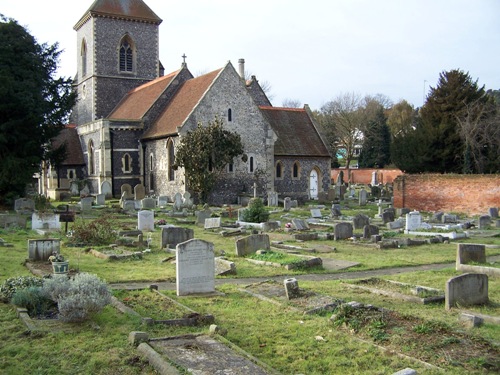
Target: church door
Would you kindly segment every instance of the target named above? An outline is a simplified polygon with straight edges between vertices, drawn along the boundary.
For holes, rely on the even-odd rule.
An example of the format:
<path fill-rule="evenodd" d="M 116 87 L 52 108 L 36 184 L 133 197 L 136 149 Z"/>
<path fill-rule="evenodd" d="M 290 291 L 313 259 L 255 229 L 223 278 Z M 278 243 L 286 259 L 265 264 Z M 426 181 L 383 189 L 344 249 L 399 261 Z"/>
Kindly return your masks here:
<path fill-rule="evenodd" d="M 313 169 L 310 174 L 309 181 L 309 194 L 311 199 L 317 199 L 318 197 L 318 192 L 319 188 L 318 181 L 318 172 L 314 169 Z"/>

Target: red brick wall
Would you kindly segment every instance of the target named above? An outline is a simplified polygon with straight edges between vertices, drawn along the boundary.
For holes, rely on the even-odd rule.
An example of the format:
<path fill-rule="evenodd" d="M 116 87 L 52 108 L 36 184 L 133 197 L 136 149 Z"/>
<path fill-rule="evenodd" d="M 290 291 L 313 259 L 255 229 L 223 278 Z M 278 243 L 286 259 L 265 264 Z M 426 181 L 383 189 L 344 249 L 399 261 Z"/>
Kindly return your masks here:
<path fill-rule="evenodd" d="M 439 211 L 461 213 L 472 215 L 481 214 L 487 214 L 490 207 L 500 207 L 500 175 L 480 175 L 432 174 L 410 175 L 406 174 L 394 179 L 394 208 L 409 208 L 414 210 L 435 212 Z"/>
<path fill-rule="evenodd" d="M 331 175 L 332 185 L 336 182 L 338 174 L 342 170 L 344 171 L 344 182 L 348 182 L 362 184 L 370 184 L 372 177 L 372 172 L 377 171 L 378 182 L 384 183 L 392 183 L 394 179 L 398 176 L 403 174 L 402 170 L 394 169 L 372 169 L 368 168 L 364 169 L 349 169 L 350 179 L 348 178 L 346 169 L 341 168 L 341 169 L 331 169 Z"/>

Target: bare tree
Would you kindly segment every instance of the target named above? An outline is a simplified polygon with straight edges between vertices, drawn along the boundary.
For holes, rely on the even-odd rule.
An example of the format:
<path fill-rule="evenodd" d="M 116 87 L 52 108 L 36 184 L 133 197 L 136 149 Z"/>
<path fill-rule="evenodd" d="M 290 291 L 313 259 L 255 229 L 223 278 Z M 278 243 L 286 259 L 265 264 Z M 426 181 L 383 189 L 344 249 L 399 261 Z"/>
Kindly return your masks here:
<path fill-rule="evenodd" d="M 300 108 L 302 107 L 302 103 L 299 100 L 295 99 L 286 98 L 282 103 L 282 107 L 289 108 Z"/>

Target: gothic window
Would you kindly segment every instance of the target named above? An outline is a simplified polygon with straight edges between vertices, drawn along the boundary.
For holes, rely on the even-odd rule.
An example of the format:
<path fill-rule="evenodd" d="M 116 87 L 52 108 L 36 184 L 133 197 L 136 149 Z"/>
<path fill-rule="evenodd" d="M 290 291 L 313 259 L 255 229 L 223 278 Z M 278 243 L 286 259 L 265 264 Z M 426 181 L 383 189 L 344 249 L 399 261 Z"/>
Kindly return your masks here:
<path fill-rule="evenodd" d="M 252 156 L 250 156 L 248 160 L 248 171 L 251 173 L 253 173 L 255 169 L 255 164 L 254 157 Z"/>
<path fill-rule="evenodd" d="M 233 173 L 234 171 L 234 165 L 232 161 L 231 163 L 227 164 L 227 172 L 229 173 Z"/>
<path fill-rule="evenodd" d="M 83 39 L 81 49 L 81 67 L 82 77 L 85 77 L 87 74 L 87 47 L 85 39 Z"/>
<path fill-rule="evenodd" d="M 131 157 L 127 152 L 122 158 L 122 172 L 125 173 L 130 173 L 132 172 L 131 161 Z"/>
<path fill-rule="evenodd" d="M 300 178 L 300 166 L 298 162 L 295 162 L 293 165 L 292 177 L 293 179 L 297 179 Z"/>
<path fill-rule="evenodd" d="M 232 122 L 232 110 L 230 107 L 228 110 L 228 122 Z"/>
<path fill-rule="evenodd" d="M 95 157 L 94 153 L 95 153 L 94 145 L 92 140 L 90 140 L 88 144 L 88 151 L 87 149 L 88 155 L 88 163 L 89 175 L 93 175 L 95 172 Z"/>
<path fill-rule="evenodd" d="M 133 53 L 133 49 L 128 37 L 125 37 L 122 41 L 120 45 L 119 54 L 119 68 L 120 72 L 133 72 L 133 62 L 134 58 Z"/>
<path fill-rule="evenodd" d="M 282 164 L 279 160 L 276 164 L 276 177 L 277 179 L 281 179 L 282 177 Z"/>
<path fill-rule="evenodd" d="M 149 168 L 151 172 L 154 168 L 154 163 L 153 165 L 154 160 L 153 158 L 153 154 L 150 154 L 150 159 Z"/>
<path fill-rule="evenodd" d="M 174 181 L 175 179 L 175 171 L 174 167 L 175 161 L 175 155 L 174 144 L 172 140 L 169 140 L 167 143 L 168 166 L 168 180 L 170 181 Z"/>
<path fill-rule="evenodd" d="M 72 180 L 76 178 L 76 173 L 75 169 L 68 169 L 67 172 L 67 179 Z"/>

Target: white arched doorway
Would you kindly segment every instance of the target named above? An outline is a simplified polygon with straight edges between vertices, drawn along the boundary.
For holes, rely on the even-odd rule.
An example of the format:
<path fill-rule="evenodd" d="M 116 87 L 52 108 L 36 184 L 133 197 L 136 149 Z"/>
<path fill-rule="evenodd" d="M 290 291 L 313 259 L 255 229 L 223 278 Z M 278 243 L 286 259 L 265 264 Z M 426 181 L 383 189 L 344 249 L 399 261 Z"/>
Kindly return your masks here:
<path fill-rule="evenodd" d="M 309 193 L 310 199 L 318 199 L 319 186 L 319 182 L 318 173 L 316 169 L 312 169 L 310 173 L 309 180 Z"/>

